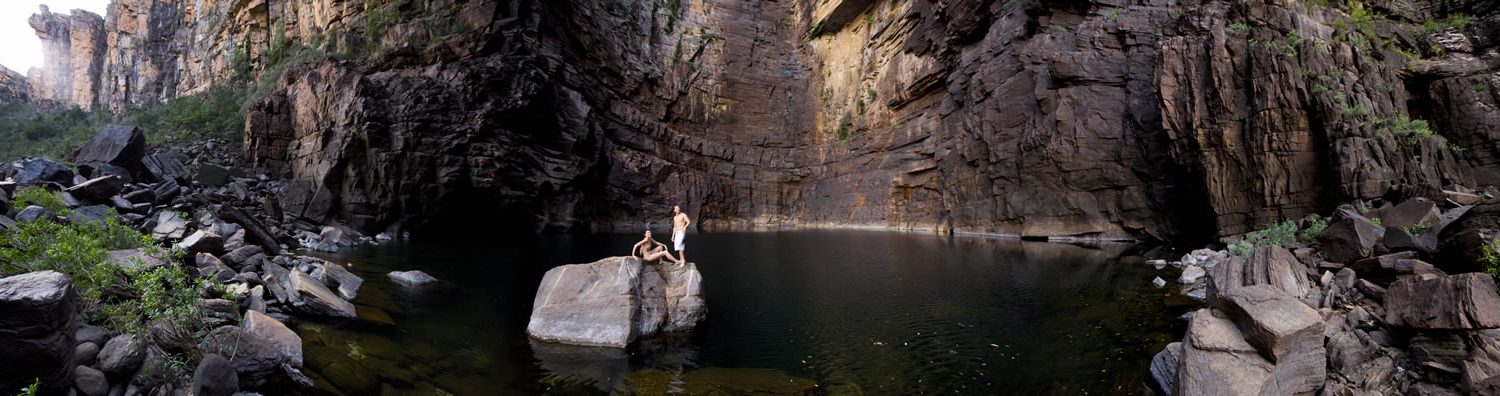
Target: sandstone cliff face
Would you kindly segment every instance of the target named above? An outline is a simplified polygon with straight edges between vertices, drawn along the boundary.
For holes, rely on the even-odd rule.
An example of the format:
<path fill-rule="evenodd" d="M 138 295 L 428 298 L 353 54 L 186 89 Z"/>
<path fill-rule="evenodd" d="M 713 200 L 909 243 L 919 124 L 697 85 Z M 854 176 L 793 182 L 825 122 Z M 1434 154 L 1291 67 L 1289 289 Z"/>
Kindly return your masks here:
<path fill-rule="evenodd" d="M 254 110 L 246 142 L 259 163 L 311 182 L 299 197 L 331 197 L 329 216 L 355 219 L 367 228 L 477 215 L 489 206 L 519 222 L 567 228 L 579 223 L 619 227 L 664 218 L 671 205 L 683 203 L 705 227 L 864 226 L 992 232 L 1017 235 L 1128 238 L 1241 233 L 1353 198 L 1434 195 L 1443 184 L 1492 183 L 1495 158 L 1493 128 L 1463 126 L 1494 119 L 1476 92 L 1490 92 L 1489 43 L 1432 47 L 1412 24 L 1384 18 L 1349 28 L 1346 9 L 1286 4 L 1242 5 L 1227 2 L 1047 5 L 1034 2 L 873 2 L 848 0 L 757 4 L 729 1 L 508 3 L 490 17 L 465 13 L 490 40 L 409 44 L 395 41 L 375 64 L 327 63 L 286 75 L 288 88 Z M 1481 11 L 1446 3 L 1437 5 L 1394 4 L 1389 12 L 1414 20 L 1439 19 L 1433 9 Z M 1470 41 L 1491 24 L 1486 20 L 1432 34 Z M 1410 120 L 1430 120 L 1437 137 L 1413 137 Z M 1397 55 L 1397 48 L 1421 48 L 1422 61 Z M 409 21 L 398 26 L 421 31 L 422 23 Z"/>
<path fill-rule="evenodd" d="M 1495 33 L 1500 25 L 1492 7 L 1477 1 L 1381 1 L 1369 5 L 1379 16 L 1360 20 L 1349 8 L 1285 2 L 1117 2 L 804 0 L 776 2 L 726 0 L 281 2 L 256 1 L 175 3 L 120 0 L 111 8 L 102 103 L 138 104 L 190 92 L 232 75 L 237 52 L 255 72 L 277 63 L 300 64 L 263 74 L 281 87 L 249 110 L 245 146 L 253 164 L 296 179 L 281 202 L 292 214 L 320 221 L 343 219 L 367 231 L 487 220 L 554 228 L 624 228 L 665 221 L 672 205 L 680 204 L 707 229 L 802 226 L 863 226 L 1102 238 L 1163 238 L 1237 234 L 1356 198 L 1435 195 L 1444 184 L 1493 184 L 1500 180 Z M 343 54 L 374 47 L 375 55 L 279 63 L 288 44 Z M 1464 25 L 1419 26 L 1460 12 L 1480 16 Z"/>
<path fill-rule="evenodd" d="M 44 62 L 42 69 L 32 71 L 32 97 L 64 103 L 74 103 L 88 110 L 95 102 L 102 59 L 97 56 L 104 50 L 103 31 L 103 19 L 96 14 L 82 10 L 74 10 L 69 14 L 54 14 L 45 6 L 41 6 L 39 13 L 31 16 L 28 21 L 42 41 Z"/>

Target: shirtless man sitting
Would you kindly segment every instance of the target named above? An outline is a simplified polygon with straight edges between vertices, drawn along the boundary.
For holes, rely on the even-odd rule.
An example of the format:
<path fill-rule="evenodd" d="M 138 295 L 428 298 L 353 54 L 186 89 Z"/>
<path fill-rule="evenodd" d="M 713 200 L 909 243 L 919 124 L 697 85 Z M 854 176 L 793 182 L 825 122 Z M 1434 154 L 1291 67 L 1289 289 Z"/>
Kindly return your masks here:
<path fill-rule="evenodd" d="M 632 247 L 632 256 L 643 260 L 648 263 L 658 263 L 664 261 L 671 264 L 678 263 L 677 259 L 668 251 L 665 245 L 654 240 L 649 230 L 644 232 L 644 238 Z"/>

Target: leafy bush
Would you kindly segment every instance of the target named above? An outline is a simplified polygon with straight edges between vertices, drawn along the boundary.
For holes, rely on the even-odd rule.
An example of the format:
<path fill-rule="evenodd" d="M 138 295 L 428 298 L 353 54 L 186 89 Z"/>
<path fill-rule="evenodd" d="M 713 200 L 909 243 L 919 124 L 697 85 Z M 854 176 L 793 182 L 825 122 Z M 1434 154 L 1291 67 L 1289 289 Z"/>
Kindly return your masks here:
<path fill-rule="evenodd" d="M 1288 220 L 1276 224 L 1268 228 L 1247 233 L 1242 240 L 1230 244 L 1229 249 L 1232 253 L 1243 258 L 1248 258 L 1253 251 L 1260 247 L 1269 246 L 1282 246 L 1297 240 L 1298 227 L 1295 221 Z"/>
<path fill-rule="evenodd" d="M 41 155 L 56 158 L 68 157 L 71 149 L 80 146 L 91 138 L 104 125 L 106 118 L 103 113 L 89 112 L 76 107 L 56 109 L 44 105 L 32 103 L 8 103 L 0 105 L 0 143 L 0 161 L 8 161 L 31 155 Z"/>
<path fill-rule="evenodd" d="M 1227 27 L 1226 32 L 1236 35 L 1244 35 L 1248 34 L 1250 30 L 1250 26 L 1247 24 L 1242 22 L 1238 22 L 1232 24 Z"/>
<path fill-rule="evenodd" d="M 1487 273 L 1500 280 L 1500 239 L 1496 239 L 1482 246 L 1479 262 L 1484 265 Z"/>
<path fill-rule="evenodd" d="M 197 293 L 189 290 L 190 278 L 177 266 L 133 273 L 107 262 L 108 252 L 113 250 L 146 248 L 147 254 L 171 262 L 178 261 L 156 245 L 155 240 L 124 225 L 112 212 L 104 221 L 66 225 L 45 221 L 18 223 L 17 229 L 0 235 L 0 273 L 13 274 L 45 270 L 54 270 L 70 276 L 80 297 L 80 305 L 85 319 L 95 323 L 102 322 L 121 332 L 137 333 L 143 330 L 143 321 L 165 320 L 174 323 L 192 324 L 190 319 L 197 308 Z M 121 292 L 140 298 L 122 300 L 107 297 Z"/>
<path fill-rule="evenodd" d="M 1326 219 L 1319 218 L 1309 221 L 1299 236 L 1299 240 L 1305 244 L 1309 244 L 1320 234 L 1321 234 L 1328 224 Z"/>
<path fill-rule="evenodd" d="M 237 141 L 244 130 L 244 116 L 243 107 L 248 94 L 245 88 L 231 84 L 219 84 L 201 93 L 177 97 L 153 106 L 136 110 L 129 118 L 130 122 L 142 128 L 153 145 L 169 138 L 181 140 L 198 139 L 208 137 Z"/>
<path fill-rule="evenodd" d="M 34 205 L 48 209 L 54 213 L 62 214 L 69 209 L 62 196 L 62 193 L 58 191 L 51 191 L 39 186 L 34 185 L 21 188 L 16 194 L 14 198 L 14 207 L 23 208 Z"/>

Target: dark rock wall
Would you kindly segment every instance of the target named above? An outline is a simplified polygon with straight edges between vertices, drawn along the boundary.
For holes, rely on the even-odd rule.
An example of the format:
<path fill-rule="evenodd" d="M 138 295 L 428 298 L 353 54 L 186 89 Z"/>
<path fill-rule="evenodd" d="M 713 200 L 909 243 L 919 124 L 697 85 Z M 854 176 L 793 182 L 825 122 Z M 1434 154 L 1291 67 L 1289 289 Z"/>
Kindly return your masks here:
<path fill-rule="evenodd" d="M 1494 184 L 1500 176 L 1494 43 L 1500 20 L 1479 1 L 1387 1 L 1368 4 L 1382 15 L 1367 23 L 1352 23 L 1349 9 L 1290 2 L 1138 2 L 747 0 L 480 1 L 382 2 L 400 17 L 377 37 L 380 50 L 373 57 L 312 61 L 279 76 L 280 88 L 250 109 L 245 144 L 252 163 L 302 181 L 283 194 L 281 204 L 293 214 L 316 220 L 344 219 L 369 232 L 399 224 L 415 230 L 487 220 L 536 228 L 637 228 L 645 222 L 665 223 L 672 205 L 680 204 L 708 230 L 800 226 L 858 226 L 1108 238 L 1204 238 L 1242 233 L 1355 198 L 1435 196 L 1444 184 Z M 281 25 L 289 37 L 309 41 L 326 31 L 366 37 L 370 11 L 338 3 L 283 6 L 253 1 L 228 8 L 226 23 L 254 25 L 220 35 L 256 48 Z M 1420 24 L 1455 12 L 1480 16 L 1461 28 L 1422 30 Z M 1436 137 L 1408 139 L 1409 120 L 1427 120 Z"/>

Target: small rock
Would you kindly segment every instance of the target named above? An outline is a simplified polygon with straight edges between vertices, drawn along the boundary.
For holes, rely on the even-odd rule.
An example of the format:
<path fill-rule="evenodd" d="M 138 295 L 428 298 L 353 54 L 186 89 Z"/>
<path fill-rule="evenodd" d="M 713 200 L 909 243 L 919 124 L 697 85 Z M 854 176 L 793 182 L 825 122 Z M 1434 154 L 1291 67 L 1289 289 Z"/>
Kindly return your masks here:
<path fill-rule="evenodd" d="M 15 220 L 22 223 L 29 223 L 35 221 L 44 219 L 50 221 L 57 222 L 58 218 L 54 212 L 42 207 L 33 205 L 25 208 L 17 214 Z"/>
<path fill-rule="evenodd" d="M 353 304 L 339 297 L 325 287 L 323 283 L 302 272 L 290 271 L 291 287 L 298 297 L 294 304 L 301 312 L 332 317 L 353 319 L 357 317 L 356 309 Z"/>
<path fill-rule="evenodd" d="M 246 312 L 243 330 L 247 333 L 259 335 L 267 341 L 273 349 L 280 353 L 284 361 L 299 367 L 303 364 L 303 356 L 302 339 L 282 323 L 260 312 L 252 310 Z"/>
<path fill-rule="evenodd" d="M 411 287 L 424 286 L 436 282 L 437 280 L 424 272 L 419 270 L 413 270 L 411 271 L 399 271 L 387 273 L 389 278 L 399 284 Z"/>
<path fill-rule="evenodd" d="M 80 365 L 75 368 L 74 375 L 74 384 L 79 393 L 86 396 L 104 396 L 108 394 L 110 388 L 103 372 L 87 366 Z"/>
<path fill-rule="evenodd" d="M 96 178 L 84 182 L 67 189 L 66 191 L 71 194 L 80 199 L 87 200 L 93 202 L 105 202 L 118 193 L 124 188 L 124 182 L 121 178 L 111 175 Z"/>
<path fill-rule="evenodd" d="M 1169 344 L 1161 351 L 1154 356 L 1151 362 L 1149 370 L 1152 376 L 1164 392 L 1166 396 L 1173 396 L 1175 391 L 1175 384 L 1177 379 L 1183 347 L 1181 342 L 1174 342 Z"/>
<path fill-rule="evenodd" d="M 238 375 L 228 360 L 218 354 L 207 354 L 201 361 L 194 373 L 192 383 L 192 396 L 229 396 L 234 394 L 239 390 Z"/>
<path fill-rule="evenodd" d="M 1370 256 L 1374 247 L 1382 235 L 1385 228 L 1376 225 L 1370 220 L 1361 214 L 1351 205 L 1346 204 L 1339 207 L 1332 219 L 1318 238 L 1319 243 L 1322 247 L 1328 261 L 1347 263 L 1362 258 Z"/>
<path fill-rule="evenodd" d="M 1178 280 L 1182 284 L 1190 284 L 1197 283 L 1202 277 L 1206 275 L 1206 271 L 1197 265 L 1187 265 Z"/>
<path fill-rule="evenodd" d="M 158 238 L 174 240 L 180 240 L 187 231 L 188 221 L 184 219 L 177 213 L 173 211 L 165 210 L 158 213 L 155 218 L 157 224 L 152 231 L 153 235 Z"/>
<path fill-rule="evenodd" d="M 219 255 L 224 253 L 224 238 L 218 234 L 203 230 L 198 230 L 177 245 L 189 254 L 204 253 L 209 253 L 215 255 Z"/>
<path fill-rule="evenodd" d="M 110 375 L 128 375 L 134 373 L 137 368 L 141 367 L 145 357 L 145 349 L 139 338 L 134 335 L 120 335 L 109 340 L 101 349 L 99 356 L 99 364 L 101 369 Z"/>
<path fill-rule="evenodd" d="M 230 176 L 230 170 L 221 166 L 210 164 L 200 164 L 196 179 L 199 183 L 207 187 L 221 187 L 228 183 Z"/>
<path fill-rule="evenodd" d="M 1158 276 L 1153 279 L 1152 282 L 1153 285 L 1158 288 L 1164 288 L 1167 282 Z"/>
<path fill-rule="evenodd" d="M 99 352 L 100 347 L 96 344 L 92 342 L 84 342 L 75 347 L 74 356 L 74 363 L 78 365 L 87 366 L 92 365 L 96 362 Z"/>

